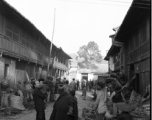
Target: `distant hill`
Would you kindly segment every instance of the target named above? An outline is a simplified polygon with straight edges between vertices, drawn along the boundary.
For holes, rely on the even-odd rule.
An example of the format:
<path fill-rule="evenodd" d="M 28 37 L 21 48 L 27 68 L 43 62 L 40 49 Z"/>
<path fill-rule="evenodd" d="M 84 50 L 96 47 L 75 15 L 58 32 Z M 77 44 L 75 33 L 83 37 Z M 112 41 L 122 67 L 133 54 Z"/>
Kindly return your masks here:
<path fill-rule="evenodd" d="M 71 58 L 76 59 L 77 56 L 79 56 L 75 53 L 71 53 L 69 54 L 68 54 Z"/>

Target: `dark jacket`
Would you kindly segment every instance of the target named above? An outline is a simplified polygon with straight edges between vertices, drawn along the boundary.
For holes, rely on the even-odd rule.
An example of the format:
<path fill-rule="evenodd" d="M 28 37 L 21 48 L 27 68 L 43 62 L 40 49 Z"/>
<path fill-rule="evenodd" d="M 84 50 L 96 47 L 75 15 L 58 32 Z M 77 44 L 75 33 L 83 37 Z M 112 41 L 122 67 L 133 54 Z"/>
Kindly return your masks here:
<path fill-rule="evenodd" d="M 76 116 L 78 116 L 77 103 L 73 96 L 69 95 L 69 94 L 64 92 L 64 93 L 61 94 L 55 103 L 53 107 L 54 108 L 50 117 L 50 120 L 77 120 L 78 117 Z M 67 115 L 69 110 L 70 105 L 71 106 L 73 106 L 73 113 L 69 115 Z"/>
<path fill-rule="evenodd" d="M 35 107 L 36 110 L 41 110 L 45 109 L 45 105 L 44 100 L 46 98 L 46 94 L 43 94 L 40 90 L 36 88 L 34 91 L 33 96 Z"/>
<path fill-rule="evenodd" d="M 35 81 L 32 81 L 31 84 L 33 89 L 35 89 Z"/>

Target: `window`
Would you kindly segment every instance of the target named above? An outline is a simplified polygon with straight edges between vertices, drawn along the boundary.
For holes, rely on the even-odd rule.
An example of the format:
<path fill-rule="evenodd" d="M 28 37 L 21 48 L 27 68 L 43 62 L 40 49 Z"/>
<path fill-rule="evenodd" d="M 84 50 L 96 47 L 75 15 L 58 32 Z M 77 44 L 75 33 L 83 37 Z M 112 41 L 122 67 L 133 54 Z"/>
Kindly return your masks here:
<path fill-rule="evenodd" d="M 4 78 L 7 78 L 8 77 L 9 69 L 9 64 L 5 64 L 4 69 Z"/>

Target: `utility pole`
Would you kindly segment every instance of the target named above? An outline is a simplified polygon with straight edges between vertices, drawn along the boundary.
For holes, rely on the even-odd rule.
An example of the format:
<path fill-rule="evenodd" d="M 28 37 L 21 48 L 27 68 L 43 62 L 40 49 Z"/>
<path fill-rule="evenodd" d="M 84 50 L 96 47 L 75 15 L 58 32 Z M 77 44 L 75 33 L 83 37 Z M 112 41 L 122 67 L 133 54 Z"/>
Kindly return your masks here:
<path fill-rule="evenodd" d="M 52 55 L 52 46 L 53 46 L 54 31 L 55 31 L 55 17 L 56 17 L 56 8 L 54 8 L 54 21 L 53 21 L 52 41 L 51 40 L 50 53 L 49 53 L 48 70 L 47 70 L 47 75 L 49 75 L 50 61 L 51 61 L 51 55 Z M 53 60 L 53 59 L 52 60 Z M 53 61 L 52 61 L 53 62 Z"/>

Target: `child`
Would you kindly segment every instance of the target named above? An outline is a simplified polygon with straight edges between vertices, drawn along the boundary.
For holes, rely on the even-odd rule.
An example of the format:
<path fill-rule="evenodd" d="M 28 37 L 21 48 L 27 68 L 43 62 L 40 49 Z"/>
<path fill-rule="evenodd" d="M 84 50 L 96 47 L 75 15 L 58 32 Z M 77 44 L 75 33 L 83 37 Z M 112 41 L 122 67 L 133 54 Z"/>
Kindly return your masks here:
<path fill-rule="evenodd" d="M 33 100 L 32 89 L 32 84 L 31 86 L 30 82 L 26 81 L 24 81 L 25 89 L 27 93 L 27 99 L 28 101 Z"/>

